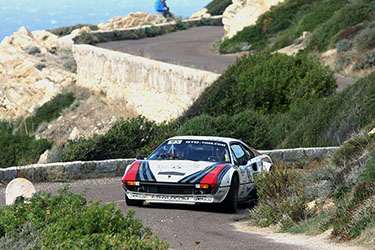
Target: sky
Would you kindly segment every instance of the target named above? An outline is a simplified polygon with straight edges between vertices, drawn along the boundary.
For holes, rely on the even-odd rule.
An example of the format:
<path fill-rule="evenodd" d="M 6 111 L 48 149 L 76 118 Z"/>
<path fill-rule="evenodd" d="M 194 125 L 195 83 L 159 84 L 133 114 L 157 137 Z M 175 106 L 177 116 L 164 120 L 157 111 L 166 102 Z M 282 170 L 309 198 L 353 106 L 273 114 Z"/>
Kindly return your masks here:
<path fill-rule="evenodd" d="M 60 0 L 0 0 L 0 40 L 16 31 L 23 25 L 31 31 L 49 29 L 80 24 L 97 24 L 105 22 L 114 17 L 119 16 L 123 16 L 129 13 L 136 12 L 145 12 L 154 14 L 154 0 Z M 166 3 L 170 8 L 171 12 L 177 16 L 188 17 L 195 12 L 199 11 L 213 0 L 167 0 Z"/>

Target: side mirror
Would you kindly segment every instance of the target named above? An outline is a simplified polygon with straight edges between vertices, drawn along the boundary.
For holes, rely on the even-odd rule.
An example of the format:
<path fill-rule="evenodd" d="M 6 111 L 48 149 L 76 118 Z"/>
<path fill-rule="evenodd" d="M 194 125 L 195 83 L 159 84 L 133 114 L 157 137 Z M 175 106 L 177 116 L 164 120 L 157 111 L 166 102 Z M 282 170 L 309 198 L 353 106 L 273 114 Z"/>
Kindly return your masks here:
<path fill-rule="evenodd" d="M 243 166 L 247 164 L 249 162 L 245 159 L 241 159 L 239 162 L 239 166 Z"/>
<path fill-rule="evenodd" d="M 141 155 L 137 155 L 136 158 L 138 160 L 144 160 L 144 157 Z"/>

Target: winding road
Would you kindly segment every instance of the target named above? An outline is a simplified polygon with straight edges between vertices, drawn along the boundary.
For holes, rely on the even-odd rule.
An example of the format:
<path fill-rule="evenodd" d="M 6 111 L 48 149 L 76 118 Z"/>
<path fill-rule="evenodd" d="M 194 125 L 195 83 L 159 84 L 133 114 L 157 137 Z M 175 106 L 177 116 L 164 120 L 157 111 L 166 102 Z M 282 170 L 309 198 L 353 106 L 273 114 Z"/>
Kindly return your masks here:
<path fill-rule="evenodd" d="M 160 36 L 138 40 L 127 40 L 102 43 L 97 44 L 98 47 L 109 49 L 130 54 L 141 56 L 152 59 L 169 63 L 176 64 L 218 73 L 222 73 L 241 56 L 236 54 L 224 55 L 213 52 L 211 48 L 214 43 L 222 38 L 224 34 L 224 29 L 220 26 L 201 26 L 167 34 Z M 338 86 L 337 91 L 339 92 L 349 85 L 353 84 L 353 79 L 336 74 L 337 84 Z"/>

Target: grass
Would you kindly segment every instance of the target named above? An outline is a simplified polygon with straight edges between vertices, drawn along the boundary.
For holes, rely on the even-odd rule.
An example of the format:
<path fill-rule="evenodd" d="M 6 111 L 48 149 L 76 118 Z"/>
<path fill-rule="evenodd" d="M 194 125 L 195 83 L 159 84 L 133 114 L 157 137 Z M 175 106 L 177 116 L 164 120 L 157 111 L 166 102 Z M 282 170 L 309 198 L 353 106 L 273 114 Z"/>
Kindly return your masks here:
<path fill-rule="evenodd" d="M 325 222 L 329 219 L 329 217 L 326 213 L 322 213 L 303 221 L 287 229 L 279 231 L 282 232 L 296 234 L 317 235 L 323 232 L 320 228 L 320 225 Z"/>

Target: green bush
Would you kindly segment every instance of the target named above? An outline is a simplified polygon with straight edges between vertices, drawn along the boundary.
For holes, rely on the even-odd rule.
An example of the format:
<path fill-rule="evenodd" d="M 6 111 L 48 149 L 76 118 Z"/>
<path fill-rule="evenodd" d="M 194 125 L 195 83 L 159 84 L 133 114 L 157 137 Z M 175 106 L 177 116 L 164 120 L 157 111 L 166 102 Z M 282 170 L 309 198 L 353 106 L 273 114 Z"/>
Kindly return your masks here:
<path fill-rule="evenodd" d="M 343 7 L 335 12 L 331 18 L 322 24 L 313 32 L 310 43 L 307 49 L 313 50 L 324 51 L 335 46 L 337 42 L 337 39 L 341 32 L 346 30 L 351 27 L 361 23 L 367 20 L 371 20 L 372 13 L 375 9 L 375 3 L 370 0 L 359 0 L 347 4 Z"/>
<path fill-rule="evenodd" d="M 354 134 L 358 133 L 375 119 L 375 75 L 371 74 L 345 89 L 341 92 L 331 97 L 326 98 L 310 103 L 304 103 L 300 105 L 292 107 L 288 112 L 275 115 L 272 120 L 275 144 L 274 148 L 302 147 L 321 146 L 329 146 L 340 145 Z"/>
<path fill-rule="evenodd" d="M 333 228 L 332 234 L 333 236 L 343 240 L 349 240 L 359 236 L 364 229 L 371 223 L 375 222 L 375 182 L 360 182 L 355 185 L 350 193 L 341 200 L 336 200 L 336 204 L 337 208 L 334 216 L 331 220 L 331 224 Z"/>
<path fill-rule="evenodd" d="M 351 40 L 345 39 L 341 39 L 343 40 L 338 41 L 336 45 L 336 48 L 337 52 L 344 52 L 350 50 L 353 46 L 353 42 Z"/>
<path fill-rule="evenodd" d="M 189 135 L 216 136 L 231 137 L 243 140 L 254 147 L 261 148 L 269 148 L 272 146 L 271 141 L 271 128 L 268 124 L 267 116 L 251 111 L 245 111 L 231 116 L 227 115 L 223 115 L 216 117 L 205 115 L 200 115 L 189 120 L 180 126 L 176 133 L 178 135 Z"/>
<path fill-rule="evenodd" d="M 59 94 L 39 108 L 37 109 L 36 113 L 32 116 L 25 119 L 23 128 L 26 133 L 31 133 L 35 131 L 41 123 L 45 122 L 49 122 L 59 117 L 64 109 L 70 106 L 75 100 L 74 93 L 70 92 Z"/>
<path fill-rule="evenodd" d="M 367 49 L 371 49 L 375 47 L 375 28 L 365 28 L 367 29 L 363 29 L 354 39 L 354 48 L 358 51 L 364 50 Z"/>
<path fill-rule="evenodd" d="M 339 71 L 344 69 L 351 65 L 353 62 L 355 54 L 353 51 L 348 51 L 342 54 L 338 54 L 338 56 L 336 62 L 335 69 Z"/>
<path fill-rule="evenodd" d="M 87 26 L 92 30 L 98 30 L 98 26 L 97 25 L 83 24 L 79 24 L 72 26 L 62 27 L 54 29 L 47 30 L 50 32 L 56 35 L 61 37 L 64 36 L 71 34 L 72 31 L 76 29 L 79 29 L 83 27 Z"/>
<path fill-rule="evenodd" d="M 28 54 L 32 55 L 36 55 L 41 53 L 41 52 L 40 48 L 36 46 L 31 46 L 33 47 L 30 47 L 27 51 Z"/>
<path fill-rule="evenodd" d="M 78 44 L 86 44 L 95 45 L 95 44 L 100 42 L 98 38 L 94 35 L 88 32 L 83 32 L 78 36 L 77 43 Z"/>
<path fill-rule="evenodd" d="M 341 146 L 332 156 L 331 159 L 334 165 L 337 166 L 343 167 L 348 164 L 348 162 L 352 161 L 353 159 L 356 160 L 360 157 L 369 146 L 370 145 L 374 145 L 375 141 L 373 137 L 369 136 L 362 136 L 358 137 L 355 137 L 348 140 L 343 144 Z"/>
<path fill-rule="evenodd" d="M 0 248 L 4 249 L 8 249 L 21 244 L 30 246 L 30 248 L 41 249 L 65 249 L 69 248 L 78 249 L 168 249 L 168 244 L 160 241 L 151 231 L 149 228 L 145 228 L 138 219 L 134 219 L 134 210 L 129 210 L 125 217 L 119 209 L 115 209 L 115 204 L 107 204 L 101 205 L 97 202 L 87 202 L 80 194 L 68 193 L 66 189 L 58 191 L 58 195 L 54 196 L 48 193 L 44 193 L 35 195 L 31 198 L 29 203 L 7 206 L 1 208 L 0 217 Z"/>
<path fill-rule="evenodd" d="M 22 132 L 13 132 L 13 124 L 6 122 L 0 122 L 0 168 L 5 168 L 13 166 L 22 166 L 30 164 L 37 162 L 41 154 L 51 147 L 52 143 L 45 139 L 36 140 L 34 136 L 30 136 Z"/>
<path fill-rule="evenodd" d="M 146 36 L 149 37 L 154 37 L 160 35 L 161 35 L 161 31 L 160 27 L 159 27 L 152 25 L 150 26 L 152 27 L 146 27 L 145 32 L 146 32 Z"/>
<path fill-rule="evenodd" d="M 323 5 L 322 0 L 287 0 L 286 2 L 280 3 L 259 17 L 255 25 L 246 27 L 241 31 L 236 34 L 233 38 L 224 40 L 221 44 L 219 48 L 220 53 L 227 53 L 240 52 L 234 48 L 240 48 L 237 44 L 244 43 L 248 43 L 251 50 L 262 50 L 274 40 L 278 34 L 281 34 L 289 28 L 293 27 L 293 24 L 297 23 L 304 15 L 310 13 L 311 9 L 315 6 Z M 300 31 L 295 31 L 297 32 L 289 37 L 279 40 L 277 47 L 291 44 L 294 40 L 296 38 L 300 36 L 304 30 Z M 321 12 L 319 16 L 324 17 Z M 318 20 L 316 24 L 320 24 Z"/>
<path fill-rule="evenodd" d="M 267 226 L 281 222 L 284 226 L 284 230 L 307 217 L 306 204 L 307 200 L 304 191 L 304 187 L 302 179 L 298 173 L 298 172 L 289 168 L 285 165 L 280 163 L 276 163 L 273 170 L 260 176 L 255 181 L 258 189 L 258 204 L 254 209 L 250 211 L 251 218 L 260 226 Z"/>
<path fill-rule="evenodd" d="M 222 15 L 226 8 L 231 4 L 232 4 L 232 0 L 213 0 L 204 8 L 207 8 L 207 12 L 212 15 Z"/>
<path fill-rule="evenodd" d="M 71 59 L 63 63 L 64 68 L 68 69 L 69 71 L 73 73 L 77 73 L 77 65 L 75 60 L 73 59 Z"/>
<path fill-rule="evenodd" d="M 365 182 L 375 182 L 375 151 L 371 151 L 370 156 L 371 156 L 369 160 L 366 163 L 366 165 L 364 171 L 360 173 L 360 181 Z"/>
<path fill-rule="evenodd" d="M 375 51 L 371 51 L 364 53 L 353 66 L 352 69 L 352 71 L 355 71 L 363 69 L 367 69 L 375 66 Z"/>
<path fill-rule="evenodd" d="M 306 101 L 312 101 L 332 94 L 337 86 L 332 71 L 320 64 L 311 57 L 304 54 L 299 54 L 296 56 L 289 56 L 282 54 L 265 52 L 244 56 L 234 65 L 229 68 L 218 80 L 204 91 L 198 99 L 187 111 L 185 116 L 190 118 L 203 113 L 215 116 L 223 114 L 235 114 L 246 110 L 263 111 L 266 113 L 277 113 L 287 111 L 290 107 Z"/>
<path fill-rule="evenodd" d="M 349 1 L 337 0 L 330 0 L 326 1 L 315 1 L 310 4 L 312 5 L 302 5 L 299 9 L 300 14 L 297 15 L 295 20 L 290 27 L 283 32 L 279 32 L 273 45 L 271 50 L 277 50 L 290 45 L 306 31 L 312 32 L 322 24 L 331 18 L 333 13 L 343 7 Z"/>
<path fill-rule="evenodd" d="M 99 160 L 121 158 L 133 158 L 139 153 L 150 153 L 154 148 L 151 149 L 150 146 L 165 140 L 168 135 L 164 135 L 164 133 L 168 134 L 164 128 L 165 124 L 158 125 L 154 122 L 146 120 L 144 117 L 140 116 L 139 117 L 126 120 L 122 120 L 118 122 L 104 135 L 96 135 L 90 138 L 81 138 L 73 141 L 69 141 L 64 144 L 62 152 L 59 158 L 60 161 L 91 160 Z"/>

